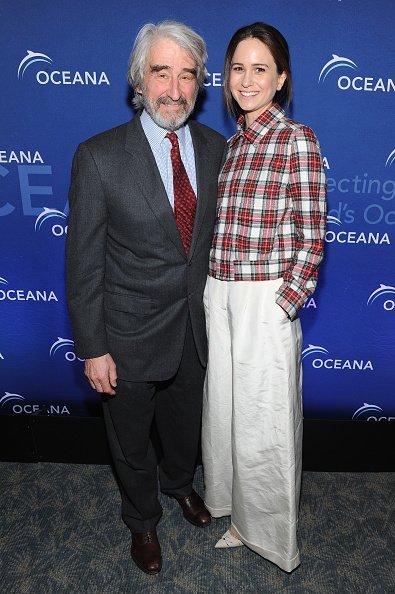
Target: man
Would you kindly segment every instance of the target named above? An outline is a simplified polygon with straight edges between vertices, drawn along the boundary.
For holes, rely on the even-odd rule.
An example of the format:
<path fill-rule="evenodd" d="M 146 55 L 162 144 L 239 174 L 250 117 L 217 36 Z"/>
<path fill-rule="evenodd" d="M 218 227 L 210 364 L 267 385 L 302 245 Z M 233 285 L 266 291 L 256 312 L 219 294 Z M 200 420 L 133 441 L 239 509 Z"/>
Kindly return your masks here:
<path fill-rule="evenodd" d="M 162 512 L 157 493 L 157 462 L 150 435 L 154 421 L 163 453 L 159 466 L 160 490 L 178 500 L 186 519 L 197 526 L 207 526 L 211 518 L 198 494 L 191 489 L 199 439 L 202 395 L 207 349 L 202 298 L 208 267 L 208 257 L 216 214 L 217 180 L 226 145 L 225 139 L 214 131 L 193 121 L 186 123 L 206 75 L 204 63 L 207 57 L 204 41 L 193 31 L 181 23 L 166 21 L 157 25 L 147 24 L 138 33 L 129 62 L 129 81 L 135 92 L 134 104 L 143 111 L 128 123 L 93 137 L 79 146 L 73 161 L 67 246 L 67 296 L 77 355 L 86 359 L 85 373 L 93 389 L 108 395 L 103 406 L 107 432 L 122 495 L 122 517 L 132 533 L 132 558 L 140 569 L 150 574 L 159 573 L 162 564 L 160 547 L 155 528 Z"/>

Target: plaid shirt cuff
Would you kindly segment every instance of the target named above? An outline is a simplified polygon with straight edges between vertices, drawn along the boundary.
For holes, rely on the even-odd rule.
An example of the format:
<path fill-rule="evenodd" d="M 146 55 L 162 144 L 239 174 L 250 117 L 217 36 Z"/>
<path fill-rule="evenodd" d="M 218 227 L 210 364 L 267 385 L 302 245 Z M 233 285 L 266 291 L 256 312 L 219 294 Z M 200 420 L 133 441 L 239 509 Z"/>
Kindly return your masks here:
<path fill-rule="evenodd" d="M 300 285 L 293 279 L 292 283 L 290 284 L 283 283 L 276 293 L 277 297 L 276 302 L 287 314 L 290 320 L 292 321 L 298 316 L 298 311 L 302 308 L 308 297 L 314 290 L 315 286 L 315 283 L 310 281 L 312 286 L 310 290 Z"/>

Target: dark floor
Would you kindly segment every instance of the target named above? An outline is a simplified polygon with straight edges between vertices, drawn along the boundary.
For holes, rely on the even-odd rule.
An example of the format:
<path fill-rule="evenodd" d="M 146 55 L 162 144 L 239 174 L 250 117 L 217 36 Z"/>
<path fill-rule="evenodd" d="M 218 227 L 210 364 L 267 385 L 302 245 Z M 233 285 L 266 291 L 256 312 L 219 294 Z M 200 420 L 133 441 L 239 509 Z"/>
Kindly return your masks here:
<path fill-rule="evenodd" d="M 129 559 L 130 536 L 119 516 L 119 493 L 110 467 L 89 465 L 0 463 L 1 514 L 0 523 L 0 590 L 1 594 L 94 593 L 110 594 L 133 593 L 162 594 L 317 593 L 322 594 L 395 593 L 395 475 L 390 473 L 304 473 L 299 526 L 299 537 L 302 565 L 291 574 L 287 574 L 244 547 L 231 550 L 217 550 L 212 547 L 228 525 L 226 519 L 216 520 L 206 529 L 195 528 L 184 520 L 175 501 L 163 496 L 164 516 L 158 528 L 163 554 L 163 570 L 158 576 L 148 576 L 139 571 Z M 203 492 L 202 473 L 199 467 L 196 476 L 196 490 Z"/>

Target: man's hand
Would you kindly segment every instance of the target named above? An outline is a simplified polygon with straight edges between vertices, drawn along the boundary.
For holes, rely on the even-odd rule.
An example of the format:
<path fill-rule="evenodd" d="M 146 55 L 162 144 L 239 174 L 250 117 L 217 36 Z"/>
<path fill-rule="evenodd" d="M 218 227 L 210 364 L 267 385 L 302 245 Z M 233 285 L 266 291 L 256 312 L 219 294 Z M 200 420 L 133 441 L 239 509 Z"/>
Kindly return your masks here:
<path fill-rule="evenodd" d="M 117 384 L 117 376 L 115 363 L 110 354 L 107 354 L 102 356 L 85 360 L 85 374 L 88 379 L 90 384 L 93 389 L 100 393 L 105 393 L 111 395 L 115 395 L 115 388 Z"/>

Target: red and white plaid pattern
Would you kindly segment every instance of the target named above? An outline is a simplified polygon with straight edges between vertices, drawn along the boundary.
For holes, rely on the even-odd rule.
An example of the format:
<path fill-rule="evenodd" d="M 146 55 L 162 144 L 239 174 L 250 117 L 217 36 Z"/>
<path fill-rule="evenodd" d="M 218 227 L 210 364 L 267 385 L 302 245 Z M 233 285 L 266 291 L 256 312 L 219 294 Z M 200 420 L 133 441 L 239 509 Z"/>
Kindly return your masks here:
<path fill-rule="evenodd" d="M 253 124 L 244 132 L 243 127 L 244 117 L 239 118 L 236 134 L 229 140 L 227 158 L 219 178 L 218 215 L 210 257 L 209 274 L 217 279 L 227 281 L 253 281 L 272 280 L 282 277 L 284 281 L 277 293 L 276 301 L 286 312 L 292 320 L 315 288 L 319 266 L 323 255 L 326 216 L 325 179 L 319 144 L 312 130 L 287 118 L 279 105 L 275 104 L 257 118 Z"/>

